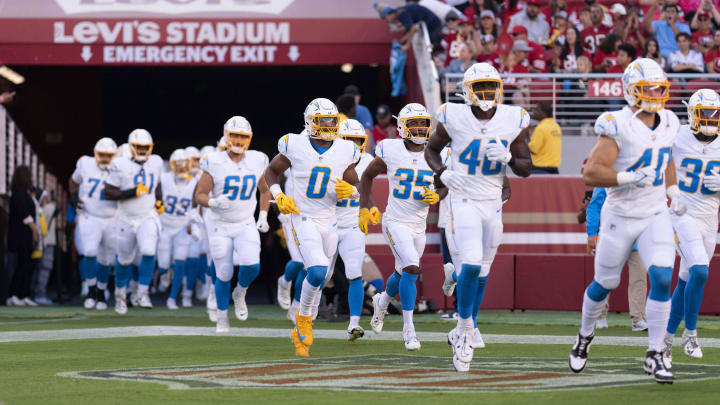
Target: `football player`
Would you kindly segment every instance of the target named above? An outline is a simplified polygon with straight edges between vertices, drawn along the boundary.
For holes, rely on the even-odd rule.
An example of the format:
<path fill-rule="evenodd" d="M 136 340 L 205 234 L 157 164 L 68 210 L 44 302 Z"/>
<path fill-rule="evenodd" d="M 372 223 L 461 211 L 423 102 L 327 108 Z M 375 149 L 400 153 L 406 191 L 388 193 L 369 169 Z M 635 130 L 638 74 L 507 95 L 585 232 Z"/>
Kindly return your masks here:
<path fill-rule="evenodd" d="M 450 220 L 446 227 L 446 236 L 449 250 L 453 258 L 457 280 L 458 324 L 447 336 L 453 351 L 453 364 L 456 370 L 462 372 L 468 372 L 473 355 L 477 312 L 482 302 L 491 264 L 500 244 L 503 230 L 501 193 L 505 171 L 508 165 L 518 176 L 528 177 L 531 169 L 530 153 L 526 141 L 530 116 L 522 107 L 501 104 L 503 88 L 501 79 L 495 68 L 486 63 L 476 63 L 465 72 L 462 84 L 464 104 L 447 103 L 441 106 L 437 113 L 437 129 L 429 141 L 425 156 L 430 166 L 450 190 L 449 204 Z M 449 166 L 444 166 L 440 151 L 452 142 Z"/>
<path fill-rule="evenodd" d="M 117 153 L 118 149 L 115 142 L 109 138 L 101 138 L 94 147 L 94 158 L 83 156 L 78 160 L 76 168 L 72 175 L 70 184 L 72 204 L 78 208 L 77 223 L 77 230 L 78 236 L 75 240 L 77 250 L 83 256 L 79 265 L 89 287 L 89 291 L 84 303 L 85 308 L 103 310 L 107 308 L 105 293 L 111 267 L 115 258 L 115 242 L 114 221 L 117 209 L 117 203 L 106 199 L 103 190 L 104 185 L 109 173 L 110 166 Z"/>
<path fill-rule="evenodd" d="M 247 288 L 260 272 L 260 239 L 258 231 L 267 232 L 268 228 L 267 217 L 270 195 L 262 174 L 268 164 L 268 158 L 264 153 L 249 149 L 253 134 L 250 124 L 243 116 L 233 116 L 224 125 L 224 138 L 227 145 L 226 151 L 213 152 L 202 158 L 201 163 L 202 174 L 195 193 L 195 201 L 202 206 L 208 208 L 205 218 L 205 222 L 209 243 L 209 250 L 216 268 L 217 278 L 215 284 L 215 291 L 217 306 L 217 318 L 216 331 L 220 333 L 229 332 L 229 321 L 227 313 L 230 295 L 230 284 L 233 274 L 233 255 L 237 252 L 239 264 L 238 283 L 232 294 L 237 319 L 243 321 L 248 318 L 248 311 L 245 299 Z M 260 210 L 257 222 L 254 217 L 257 201 L 256 197 L 258 189 L 260 193 Z"/>
<path fill-rule="evenodd" d="M 631 63 L 625 70 L 622 78 L 624 97 L 628 104 L 622 110 L 604 113 L 597 118 L 594 129 L 599 138 L 588 159 L 583 174 L 586 185 L 607 188 L 607 198 L 601 213 L 599 237 L 595 256 L 594 279 L 584 292 L 581 327 L 569 357 L 569 365 L 572 372 L 580 373 L 586 365 L 588 349 L 593 339 L 596 320 L 602 312 L 609 292 L 618 286 L 622 268 L 636 242 L 641 261 L 647 266 L 651 286 L 646 304 L 649 344 L 643 365 L 644 372 L 651 374 L 658 383 L 673 383 L 674 377 L 663 361 L 664 337 L 670 313 L 670 286 L 675 255 L 671 211 L 680 217 L 685 209 L 676 180 L 676 174 L 671 155 L 673 144 L 680 128 L 678 117 L 664 107 L 669 95 L 670 82 L 662 68 L 653 59 L 641 58 Z M 666 196 L 673 200 L 668 211 Z"/>
<path fill-rule="evenodd" d="M 152 309 L 148 289 L 154 270 L 157 245 L 161 229 L 158 213 L 163 211 L 162 193 L 160 185 L 163 162 L 159 156 L 152 154 L 153 141 L 149 132 L 143 129 L 136 129 L 130 133 L 128 142 L 131 152 L 132 158 L 120 157 L 114 159 L 104 190 L 106 200 L 118 200 L 118 211 L 115 227 L 117 239 L 117 262 L 115 270 L 116 289 L 115 294 L 116 305 L 115 309 L 118 314 L 127 313 L 126 290 L 131 271 L 130 266 L 134 260 L 138 251 L 141 256 L 138 268 L 138 303 L 141 308 Z"/>
<path fill-rule="evenodd" d="M 215 294 L 215 289 L 214 285 L 216 281 L 215 266 L 210 254 L 208 254 L 209 248 L 207 233 L 204 222 L 204 215 L 208 212 L 202 207 L 198 205 L 192 215 L 192 226 L 199 228 L 202 239 L 199 251 L 205 254 L 205 263 L 206 275 L 209 279 L 208 297 L 206 300 L 206 311 L 211 322 L 215 323 L 217 320 L 217 300 Z M 200 150 L 201 159 L 216 151 L 215 146 L 207 145 Z M 202 170 L 199 171 L 198 178 L 202 175 Z"/>
<path fill-rule="evenodd" d="M 397 118 L 398 133 L 401 138 L 381 140 L 376 147 L 375 157 L 362 175 L 359 225 L 362 231 L 367 233 L 367 223 L 373 221 L 373 210 L 370 206 L 370 197 L 373 179 L 381 173 L 388 171 L 389 196 L 385 214 L 382 219 L 382 228 L 383 234 L 395 257 L 395 270 L 387 280 L 385 291 L 373 296 L 374 312 L 370 325 L 375 333 L 380 333 L 383 327 L 384 319 L 390 299 L 400 293 L 404 325 L 402 335 L 407 350 L 419 350 L 421 346 L 416 334 L 413 322 L 413 313 L 417 296 L 416 282 L 420 273 L 420 262 L 426 243 L 426 219 L 430 205 L 438 203 L 441 197 L 434 189 L 433 172 L 428 165 L 424 157 L 424 151 L 433 126 L 432 117 L 421 104 L 413 103 L 404 106 Z M 447 189 L 442 188 L 443 198 L 447 193 Z"/>
<path fill-rule="evenodd" d="M 338 123 L 338 109 L 332 102 L 322 97 L 312 101 L 305 110 L 304 117 L 306 135 L 285 135 L 278 142 L 279 154 L 274 157 L 265 173 L 267 183 L 281 213 L 290 215 L 290 225 L 293 239 L 301 254 L 307 275 L 301 286 L 300 308 L 296 316 L 296 326 L 290 334 L 298 356 L 309 356 L 309 349 L 313 342 L 312 321 L 313 308 L 318 305 L 329 264 L 329 258 L 333 256 L 338 244 L 335 208 L 337 201 L 352 197 L 357 198 L 359 194 L 356 187 L 358 180 L 354 167 L 361 154 L 353 142 L 337 139 Z M 281 176 L 292 166 L 290 178 L 293 185 L 294 198 L 284 194 L 279 184 Z"/>
<path fill-rule="evenodd" d="M 192 208 L 192 202 L 193 192 L 197 183 L 197 178 L 191 175 L 191 161 L 183 149 L 178 149 L 172 153 L 169 160 L 171 171 L 161 174 L 164 211 L 160 216 L 162 231 L 158 246 L 158 265 L 162 272 L 166 272 L 172 263 L 173 269 L 172 284 L 169 297 L 166 304 L 168 309 L 174 310 L 178 309 L 176 299 L 182 284 L 190 244 L 192 231 L 189 212 Z M 196 234 L 194 240 L 199 240 L 201 236 Z"/>
<path fill-rule="evenodd" d="M 703 295 L 703 289 L 708 276 L 709 262 L 715 250 L 718 225 L 718 217 L 720 182 L 720 145 L 716 144 L 720 125 L 720 97 L 713 89 L 701 89 L 694 93 L 687 104 L 689 124 L 681 126 L 672 149 L 672 154 L 677 172 L 679 197 L 688 209 L 682 217 L 671 211 L 671 218 L 676 237 L 677 250 L 681 258 L 678 284 L 673 294 L 670 315 L 665 337 L 665 354 L 667 366 L 671 366 L 671 352 L 674 336 L 681 321 L 684 317 L 685 327 L 682 338 L 682 345 L 685 355 L 696 358 L 702 358 L 702 350 L 698 343 L 696 326 Z"/>
<path fill-rule="evenodd" d="M 186 265 L 186 279 L 194 279 L 185 283 L 185 289 L 183 292 L 183 305 L 191 306 L 192 302 L 191 298 L 193 291 L 195 287 L 196 298 L 202 301 L 206 299 L 209 293 L 209 287 L 206 262 L 207 258 L 204 249 L 203 241 L 193 239 L 190 243 Z M 185 148 L 186 156 L 191 159 L 191 167 L 190 171 L 191 175 L 199 179 L 201 172 L 199 165 L 201 155 L 199 150 L 193 146 Z M 196 231 L 198 227 L 195 225 Z"/>

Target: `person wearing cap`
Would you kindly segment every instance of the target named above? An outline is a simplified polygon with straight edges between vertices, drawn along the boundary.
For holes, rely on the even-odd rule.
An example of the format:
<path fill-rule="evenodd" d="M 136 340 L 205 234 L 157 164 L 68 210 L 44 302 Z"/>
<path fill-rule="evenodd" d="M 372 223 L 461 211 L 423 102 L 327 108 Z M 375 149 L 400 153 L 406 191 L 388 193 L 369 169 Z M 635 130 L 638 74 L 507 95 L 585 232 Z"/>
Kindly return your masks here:
<path fill-rule="evenodd" d="M 700 11 L 704 11 L 708 13 L 708 15 L 714 15 L 712 9 L 720 8 L 720 0 L 680 0 L 675 3 L 679 6 L 680 11 L 688 21 L 693 19 L 695 13 Z M 716 23 L 720 26 L 720 20 L 716 17 Z M 691 28 L 694 30 L 698 28 L 691 24 Z"/>
<path fill-rule="evenodd" d="M 568 23 L 568 17 L 566 11 L 559 11 L 555 16 L 553 20 L 553 24 L 552 33 L 548 41 L 545 45 L 552 48 L 555 44 L 563 45 L 565 41 L 565 33 L 567 29 Z"/>
<path fill-rule="evenodd" d="M 581 37 L 583 38 L 585 49 L 590 55 L 594 55 L 603 39 L 610 33 L 611 29 L 610 27 L 603 24 L 604 12 L 602 7 L 598 4 L 591 6 L 591 12 L 590 16 L 591 20 L 591 26 L 584 28 L 581 32 Z"/>
<path fill-rule="evenodd" d="M 490 10 L 483 10 L 480 15 L 480 28 L 479 30 L 481 35 L 491 35 L 496 38 L 498 37 L 498 28 L 495 19 L 495 14 Z"/>
<path fill-rule="evenodd" d="M 344 88 L 344 94 L 348 95 L 352 95 L 354 97 L 356 110 L 355 115 L 351 117 L 361 123 L 365 129 L 368 136 L 370 135 L 373 127 L 373 121 L 372 116 L 368 108 L 360 103 L 361 99 L 359 88 L 355 85 L 351 84 Z"/>
<path fill-rule="evenodd" d="M 403 34 L 399 41 L 403 46 L 403 52 L 406 52 L 410 45 L 410 40 L 417 30 L 417 24 L 420 22 L 425 22 L 431 42 L 435 45 L 439 45 L 443 37 L 441 20 L 431 11 L 421 5 L 413 3 L 406 4 L 394 9 L 387 5 L 375 2 L 373 6 L 379 14 L 381 19 L 383 19 L 392 27 L 394 31 Z"/>
<path fill-rule="evenodd" d="M 680 32 L 685 32 L 691 36 L 690 28 L 687 24 L 679 22 L 678 6 L 671 4 L 664 4 L 662 7 L 662 20 L 653 20 L 647 16 L 653 16 L 661 4 L 662 0 L 659 0 L 652 4 L 643 21 L 643 27 L 650 35 L 654 35 L 658 42 L 660 54 L 668 60 L 671 53 L 679 49 L 677 44 L 676 35 Z"/>
<path fill-rule="evenodd" d="M 541 0 L 527 0 L 525 12 L 521 12 L 516 14 L 511 17 L 507 30 L 511 31 L 517 26 L 524 26 L 527 30 L 528 40 L 533 42 L 540 43 L 546 42 L 550 35 L 550 28 L 549 24 L 545 19 L 544 15 L 540 15 L 540 10 Z"/>
<path fill-rule="evenodd" d="M 694 49 L 700 52 L 704 55 L 712 48 L 713 40 L 713 33 L 711 28 L 710 13 L 704 10 L 700 10 L 694 14 L 691 24 L 691 29 L 696 29 L 698 30 L 692 33 L 692 45 Z"/>
<path fill-rule="evenodd" d="M 385 139 L 392 139 L 398 137 L 397 130 L 397 126 L 393 124 L 391 111 L 389 105 L 382 104 L 378 106 L 376 113 L 377 124 L 373 127 L 372 136 L 372 140 L 376 144 Z M 369 150 L 375 150 L 374 149 L 367 149 Z"/>
<path fill-rule="evenodd" d="M 514 41 L 514 45 L 519 41 L 523 41 L 530 49 L 526 59 L 523 63 L 531 73 L 541 73 L 546 71 L 547 69 L 545 58 L 545 49 L 541 44 L 529 40 L 528 35 L 528 30 L 523 26 L 519 25 L 514 27 L 510 33 Z"/>
<path fill-rule="evenodd" d="M 477 56 L 476 61 L 479 62 L 484 62 L 490 64 L 497 69 L 501 66 L 500 56 L 497 50 L 497 42 L 494 36 L 490 35 L 486 35 L 482 38 L 483 46 L 483 51 Z"/>
<path fill-rule="evenodd" d="M 458 52 L 458 45 L 462 43 L 468 44 L 472 56 L 478 55 L 482 47 L 482 43 L 474 28 L 474 20 L 465 19 L 460 21 L 459 31 L 454 33 L 449 33 L 443 40 L 442 45 L 446 50 L 445 67 L 449 66 L 451 62 L 459 57 Z"/>

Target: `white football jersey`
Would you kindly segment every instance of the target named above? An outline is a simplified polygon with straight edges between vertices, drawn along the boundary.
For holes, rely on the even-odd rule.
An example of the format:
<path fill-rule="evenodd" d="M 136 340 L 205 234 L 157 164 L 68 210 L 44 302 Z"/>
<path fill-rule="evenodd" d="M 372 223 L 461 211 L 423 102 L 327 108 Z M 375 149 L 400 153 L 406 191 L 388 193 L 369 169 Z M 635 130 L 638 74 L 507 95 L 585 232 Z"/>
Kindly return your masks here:
<path fill-rule="evenodd" d="M 678 133 L 672 148 L 672 152 L 677 174 L 678 187 L 682 192 L 681 197 L 687 208 L 687 214 L 696 217 L 706 217 L 717 218 L 720 201 L 719 192 L 713 192 L 704 187 L 702 183 L 704 177 L 720 172 L 720 137 L 716 137 L 711 143 L 704 143 L 696 139 L 688 125 L 682 125 Z"/>
<path fill-rule="evenodd" d="M 164 211 L 160 218 L 163 225 L 174 228 L 186 226 L 190 219 L 190 214 L 192 207 L 193 194 L 198 180 L 197 175 L 191 180 L 178 179 L 173 172 L 164 172 L 161 177 Z"/>
<path fill-rule="evenodd" d="M 337 207 L 336 212 L 338 229 L 339 228 L 343 229 L 358 226 L 359 208 L 359 199 L 345 199 L 337 201 L 336 206 Z M 356 164 L 355 169 L 359 178 L 361 178 L 362 174 L 373 159 L 373 156 L 367 153 L 362 153 L 359 160 Z"/>
<path fill-rule="evenodd" d="M 94 157 L 82 156 L 77 162 L 76 168 L 72 175 L 72 180 L 79 185 L 79 197 L 83 204 L 83 210 L 89 214 L 98 217 L 106 218 L 115 216 L 117 209 L 117 201 L 104 200 L 104 188 L 107 177 L 110 173 L 108 169 L 102 169 L 98 166 Z"/>
<path fill-rule="evenodd" d="M 336 218 L 335 208 L 337 200 L 335 189 L 338 177 L 342 179 L 345 170 L 356 161 L 361 153 L 353 142 L 341 139 L 335 139 L 328 149 L 321 154 L 314 148 L 308 136 L 289 134 L 279 139 L 278 146 L 278 151 L 290 160 L 292 169 L 290 174 L 295 204 L 301 215 L 311 218 Z"/>
<path fill-rule="evenodd" d="M 663 209 L 667 209 L 664 172 L 671 158 L 672 146 L 680 126 L 678 117 L 670 110 L 662 110 L 657 113 L 661 119 L 654 131 L 637 118 L 632 110 L 626 106 L 621 110 L 604 113 L 596 120 L 595 131 L 597 135 L 606 136 L 614 140 L 617 144 L 619 152 L 616 159 L 611 168 L 618 172 L 631 171 L 647 166 L 655 167 L 656 177 L 651 187 L 637 187 L 632 184 L 607 188 L 607 198 L 605 204 L 610 211 L 619 216 L 645 218 L 655 214 Z"/>
<path fill-rule="evenodd" d="M 449 202 L 449 198 L 446 197 L 439 202 L 438 217 L 438 222 L 437 224 L 438 228 L 445 228 L 449 225 L 450 217 L 449 207 L 448 206 Z M 449 163 L 450 157 L 450 148 L 444 147 L 440 154 L 443 163 L 446 167 Z"/>
<path fill-rule="evenodd" d="M 530 116 L 522 107 L 501 104 L 497 106 L 496 112 L 490 120 L 480 122 L 473 114 L 470 106 L 464 104 L 446 103 L 439 108 L 436 118 L 445 128 L 451 140 L 450 146 L 451 152 L 448 168 L 468 176 L 465 188 L 457 193 L 472 200 L 499 200 L 501 196 L 505 165 L 499 162 L 493 162 L 485 157 L 486 146 L 490 143 L 496 143 L 498 139 L 507 148 L 529 124 Z"/>
<path fill-rule="evenodd" d="M 228 210 L 220 211 L 209 209 L 207 215 L 211 220 L 235 223 L 244 222 L 254 217 L 255 210 L 257 205 L 257 186 L 269 161 L 267 155 L 262 152 L 251 150 L 244 152 L 244 157 L 237 163 L 233 162 L 227 151 L 214 152 L 203 158 L 200 163 L 201 169 L 209 174 L 213 180 L 213 187 L 212 192 L 213 196 L 227 195 L 232 205 Z"/>
<path fill-rule="evenodd" d="M 384 216 L 389 220 L 420 225 L 424 227 L 429 209 L 429 205 L 423 201 L 424 187 L 433 188 L 433 172 L 428 165 L 424 156 L 424 150 L 419 152 L 412 152 L 407 149 L 402 138 L 381 140 L 376 147 L 376 156 L 382 159 L 386 163 L 389 189 L 388 202 Z"/>
<path fill-rule="evenodd" d="M 162 159 L 157 155 L 151 155 L 144 163 L 134 162 L 131 158 L 123 157 L 116 157 L 113 161 L 106 183 L 117 187 L 121 190 L 135 188 L 138 184 L 142 183 L 149 189 L 148 194 L 141 196 L 118 201 L 118 205 L 119 213 L 129 217 L 142 217 L 155 210 L 155 191 L 161 180 L 161 175 L 164 165 Z"/>

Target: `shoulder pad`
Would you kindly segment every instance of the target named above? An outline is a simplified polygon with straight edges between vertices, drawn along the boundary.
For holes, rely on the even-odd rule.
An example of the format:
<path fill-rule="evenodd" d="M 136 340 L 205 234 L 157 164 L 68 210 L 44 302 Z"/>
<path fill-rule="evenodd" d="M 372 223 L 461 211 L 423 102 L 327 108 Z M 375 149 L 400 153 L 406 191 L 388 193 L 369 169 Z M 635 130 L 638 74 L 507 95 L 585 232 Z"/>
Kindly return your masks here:
<path fill-rule="evenodd" d="M 595 123 L 594 130 L 597 135 L 606 136 L 615 138 L 619 133 L 617 120 L 612 113 L 606 112 L 608 113 L 604 113 L 598 117 Z"/>
<path fill-rule="evenodd" d="M 436 113 L 436 117 L 435 118 L 437 122 L 440 122 L 444 124 L 447 122 L 447 104 L 449 103 L 443 103 L 438 109 Z"/>
<path fill-rule="evenodd" d="M 519 127 L 523 129 L 528 127 L 530 122 L 530 116 L 524 108 L 520 107 L 520 118 Z"/>

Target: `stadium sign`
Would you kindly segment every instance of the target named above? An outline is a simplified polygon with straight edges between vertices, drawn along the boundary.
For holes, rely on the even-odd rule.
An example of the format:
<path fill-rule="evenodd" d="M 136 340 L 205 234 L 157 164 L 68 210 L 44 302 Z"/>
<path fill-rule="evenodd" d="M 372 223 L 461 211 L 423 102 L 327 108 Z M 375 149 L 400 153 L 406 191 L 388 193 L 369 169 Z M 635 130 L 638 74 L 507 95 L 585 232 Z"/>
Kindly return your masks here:
<path fill-rule="evenodd" d="M 148 12 L 164 14 L 176 14 L 210 12 L 214 13 L 221 12 L 247 12 L 279 14 L 295 0 L 55 0 L 65 14 L 73 14 L 107 12 Z"/>
<path fill-rule="evenodd" d="M 58 373 L 62 377 L 161 383 L 172 389 L 217 388 L 293 388 L 312 389 L 437 392 L 551 391 L 573 389 L 589 389 L 638 385 L 656 385 L 655 381 L 642 372 L 640 358 L 594 358 L 585 373 L 575 374 L 568 370 L 566 358 L 475 358 L 470 372 L 461 374 L 454 371 L 449 358 L 385 354 L 328 358 L 313 358 L 209 365 L 87 371 Z M 686 364 L 675 362 L 673 370 L 679 381 L 687 382 L 720 378 L 720 365 Z"/>

